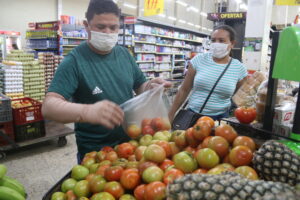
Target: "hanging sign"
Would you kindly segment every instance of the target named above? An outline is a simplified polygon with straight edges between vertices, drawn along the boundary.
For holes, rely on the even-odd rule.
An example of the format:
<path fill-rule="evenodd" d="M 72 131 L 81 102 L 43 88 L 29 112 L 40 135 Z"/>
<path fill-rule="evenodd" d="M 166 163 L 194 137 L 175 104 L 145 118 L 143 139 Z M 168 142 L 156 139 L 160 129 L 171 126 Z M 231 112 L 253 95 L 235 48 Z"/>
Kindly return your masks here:
<path fill-rule="evenodd" d="M 228 19 L 232 20 L 234 19 L 238 20 L 242 19 L 246 19 L 246 12 L 227 12 L 225 13 L 208 13 L 207 19 L 213 21 L 224 20 L 228 20 Z"/>
<path fill-rule="evenodd" d="M 144 16 L 148 16 L 157 15 L 163 13 L 164 9 L 164 0 L 144 0 Z"/>
<path fill-rule="evenodd" d="M 286 5 L 297 6 L 298 5 L 299 7 L 300 3 L 300 0 L 276 0 L 275 4 L 278 5 Z"/>
<path fill-rule="evenodd" d="M 125 16 L 124 21 L 125 24 L 135 24 L 136 22 L 136 17 L 134 16 Z"/>

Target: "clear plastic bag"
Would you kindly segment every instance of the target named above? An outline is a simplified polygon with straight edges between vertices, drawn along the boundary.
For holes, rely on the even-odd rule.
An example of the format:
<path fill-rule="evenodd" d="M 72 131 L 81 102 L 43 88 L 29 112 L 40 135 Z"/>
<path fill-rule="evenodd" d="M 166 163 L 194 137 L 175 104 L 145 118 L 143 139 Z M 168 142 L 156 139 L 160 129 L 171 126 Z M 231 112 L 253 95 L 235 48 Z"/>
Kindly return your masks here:
<path fill-rule="evenodd" d="M 171 127 L 168 118 L 168 104 L 166 96 L 164 94 L 164 88 L 162 85 L 156 87 L 141 94 L 125 102 L 121 106 L 124 112 L 124 117 L 123 128 L 128 135 L 133 138 L 137 138 L 142 135 L 148 134 L 153 135 L 155 132 L 165 130 L 170 130 Z M 144 130 L 147 125 L 148 130 Z M 136 132 L 132 133 L 129 132 Z M 149 130 L 152 129 L 152 131 Z M 140 134 L 137 133 L 140 132 Z"/>

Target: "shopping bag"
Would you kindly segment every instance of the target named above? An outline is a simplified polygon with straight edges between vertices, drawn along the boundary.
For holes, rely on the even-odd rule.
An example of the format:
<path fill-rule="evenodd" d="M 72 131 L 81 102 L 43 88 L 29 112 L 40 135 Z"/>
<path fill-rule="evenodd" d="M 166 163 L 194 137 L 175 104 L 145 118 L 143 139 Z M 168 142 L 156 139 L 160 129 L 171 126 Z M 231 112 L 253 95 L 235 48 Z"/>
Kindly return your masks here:
<path fill-rule="evenodd" d="M 171 129 L 170 123 L 168 119 L 167 98 L 164 94 L 164 89 L 163 85 L 160 85 L 139 95 L 127 101 L 120 106 L 124 112 L 124 121 L 122 125 L 124 130 L 130 137 L 135 139 L 143 135 L 148 134 L 153 135 L 157 132 Z"/>

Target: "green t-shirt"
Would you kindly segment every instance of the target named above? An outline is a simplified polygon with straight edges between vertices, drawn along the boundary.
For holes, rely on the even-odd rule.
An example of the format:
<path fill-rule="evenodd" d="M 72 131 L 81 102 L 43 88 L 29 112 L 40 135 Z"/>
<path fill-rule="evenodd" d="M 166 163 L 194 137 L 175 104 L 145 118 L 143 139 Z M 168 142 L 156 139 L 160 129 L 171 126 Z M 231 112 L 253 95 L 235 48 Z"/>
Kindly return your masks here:
<path fill-rule="evenodd" d="M 133 57 L 129 54 L 128 50 L 120 46 L 115 46 L 112 50 L 112 52 L 106 55 L 99 55 L 92 51 L 85 41 L 66 56 L 58 68 L 52 81 L 48 92 L 54 92 L 59 94 L 68 100 L 72 98 L 72 101 L 76 103 L 91 104 L 103 100 L 108 100 L 120 105 L 133 97 L 133 89 L 137 89 L 146 81 L 145 77 L 137 65 Z M 77 141 L 78 150 L 81 156 L 84 156 L 84 154 L 92 151 L 97 151 L 106 145 L 113 146 L 122 142 L 130 140 L 121 127 L 110 130 L 102 126 L 85 123 L 75 123 L 76 143 Z"/>

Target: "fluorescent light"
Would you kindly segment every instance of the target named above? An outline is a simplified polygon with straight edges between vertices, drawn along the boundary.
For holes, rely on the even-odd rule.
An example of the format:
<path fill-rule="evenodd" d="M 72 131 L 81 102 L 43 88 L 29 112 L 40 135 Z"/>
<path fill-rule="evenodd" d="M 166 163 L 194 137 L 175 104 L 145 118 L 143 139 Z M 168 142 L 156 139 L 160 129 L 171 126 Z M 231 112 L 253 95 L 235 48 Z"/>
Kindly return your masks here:
<path fill-rule="evenodd" d="M 241 5 L 240 3 L 240 9 L 248 10 L 248 6 L 246 4 L 242 3 Z"/>
<path fill-rule="evenodd" d="M 194 24 L 189 22 L 190 23 L 186 23 L 189 25 L 194 26 Z"/>
<path fill-rule="evenodd" d="M 199 13 L 199 9 L 196 8 L 192 6 L 191 6 L 187 8 L 187 11 L 191 11 L 190 10 L 194 12 Z"/>
<path fill-rule="evenodd" d="M 136 9 L 137 7 L 137 6 L 130 4 L 126 3 L 122 4 L 126 7 L 133 9 Z"/>
<path fill-rule="evenodd" d="M 211 32 L 214 30 L 210 29 L 206 29 Z"/>
<path fill-rule="evenodd" d="M 209 30 L 205 27 L 202 27 L 203 30 Z"/>
<path fill-rule="evenodd" d="M 195 25 L 196 28 L 201 28 L 201 26 L 199 25 Z"/>
<path fill-rule="evenodd" d="M 204 17 L 207 17 L 207 13 L 203 12 L 201 12 L 200 15 Z"/>
<path fill-rule="evenodd" d="M 186 23 L 186 21 L 185 20 L 181 20 L 180 18 L 179 22 L 182 23 Z"/>
<path fill-rule="evenodd" d="M 188 4 L 180 0 L 178 0 L 175 2 L 185 7 L 187 7 Z"/>
<path fill-rule="evenodd" d="M 177 19 L 174 17 L 169 16 L 168 19 L 175 21 Z"/>
<path fill-rule="evenodd" d="M 239 4 L 243 1 L 240 0 L 235 0 L 237 4 Z"/>
<path fill-rule="evenodd" d="M 164 14 L 158 14 L 159 17 L 165 18 L 167 16 Z"/>

